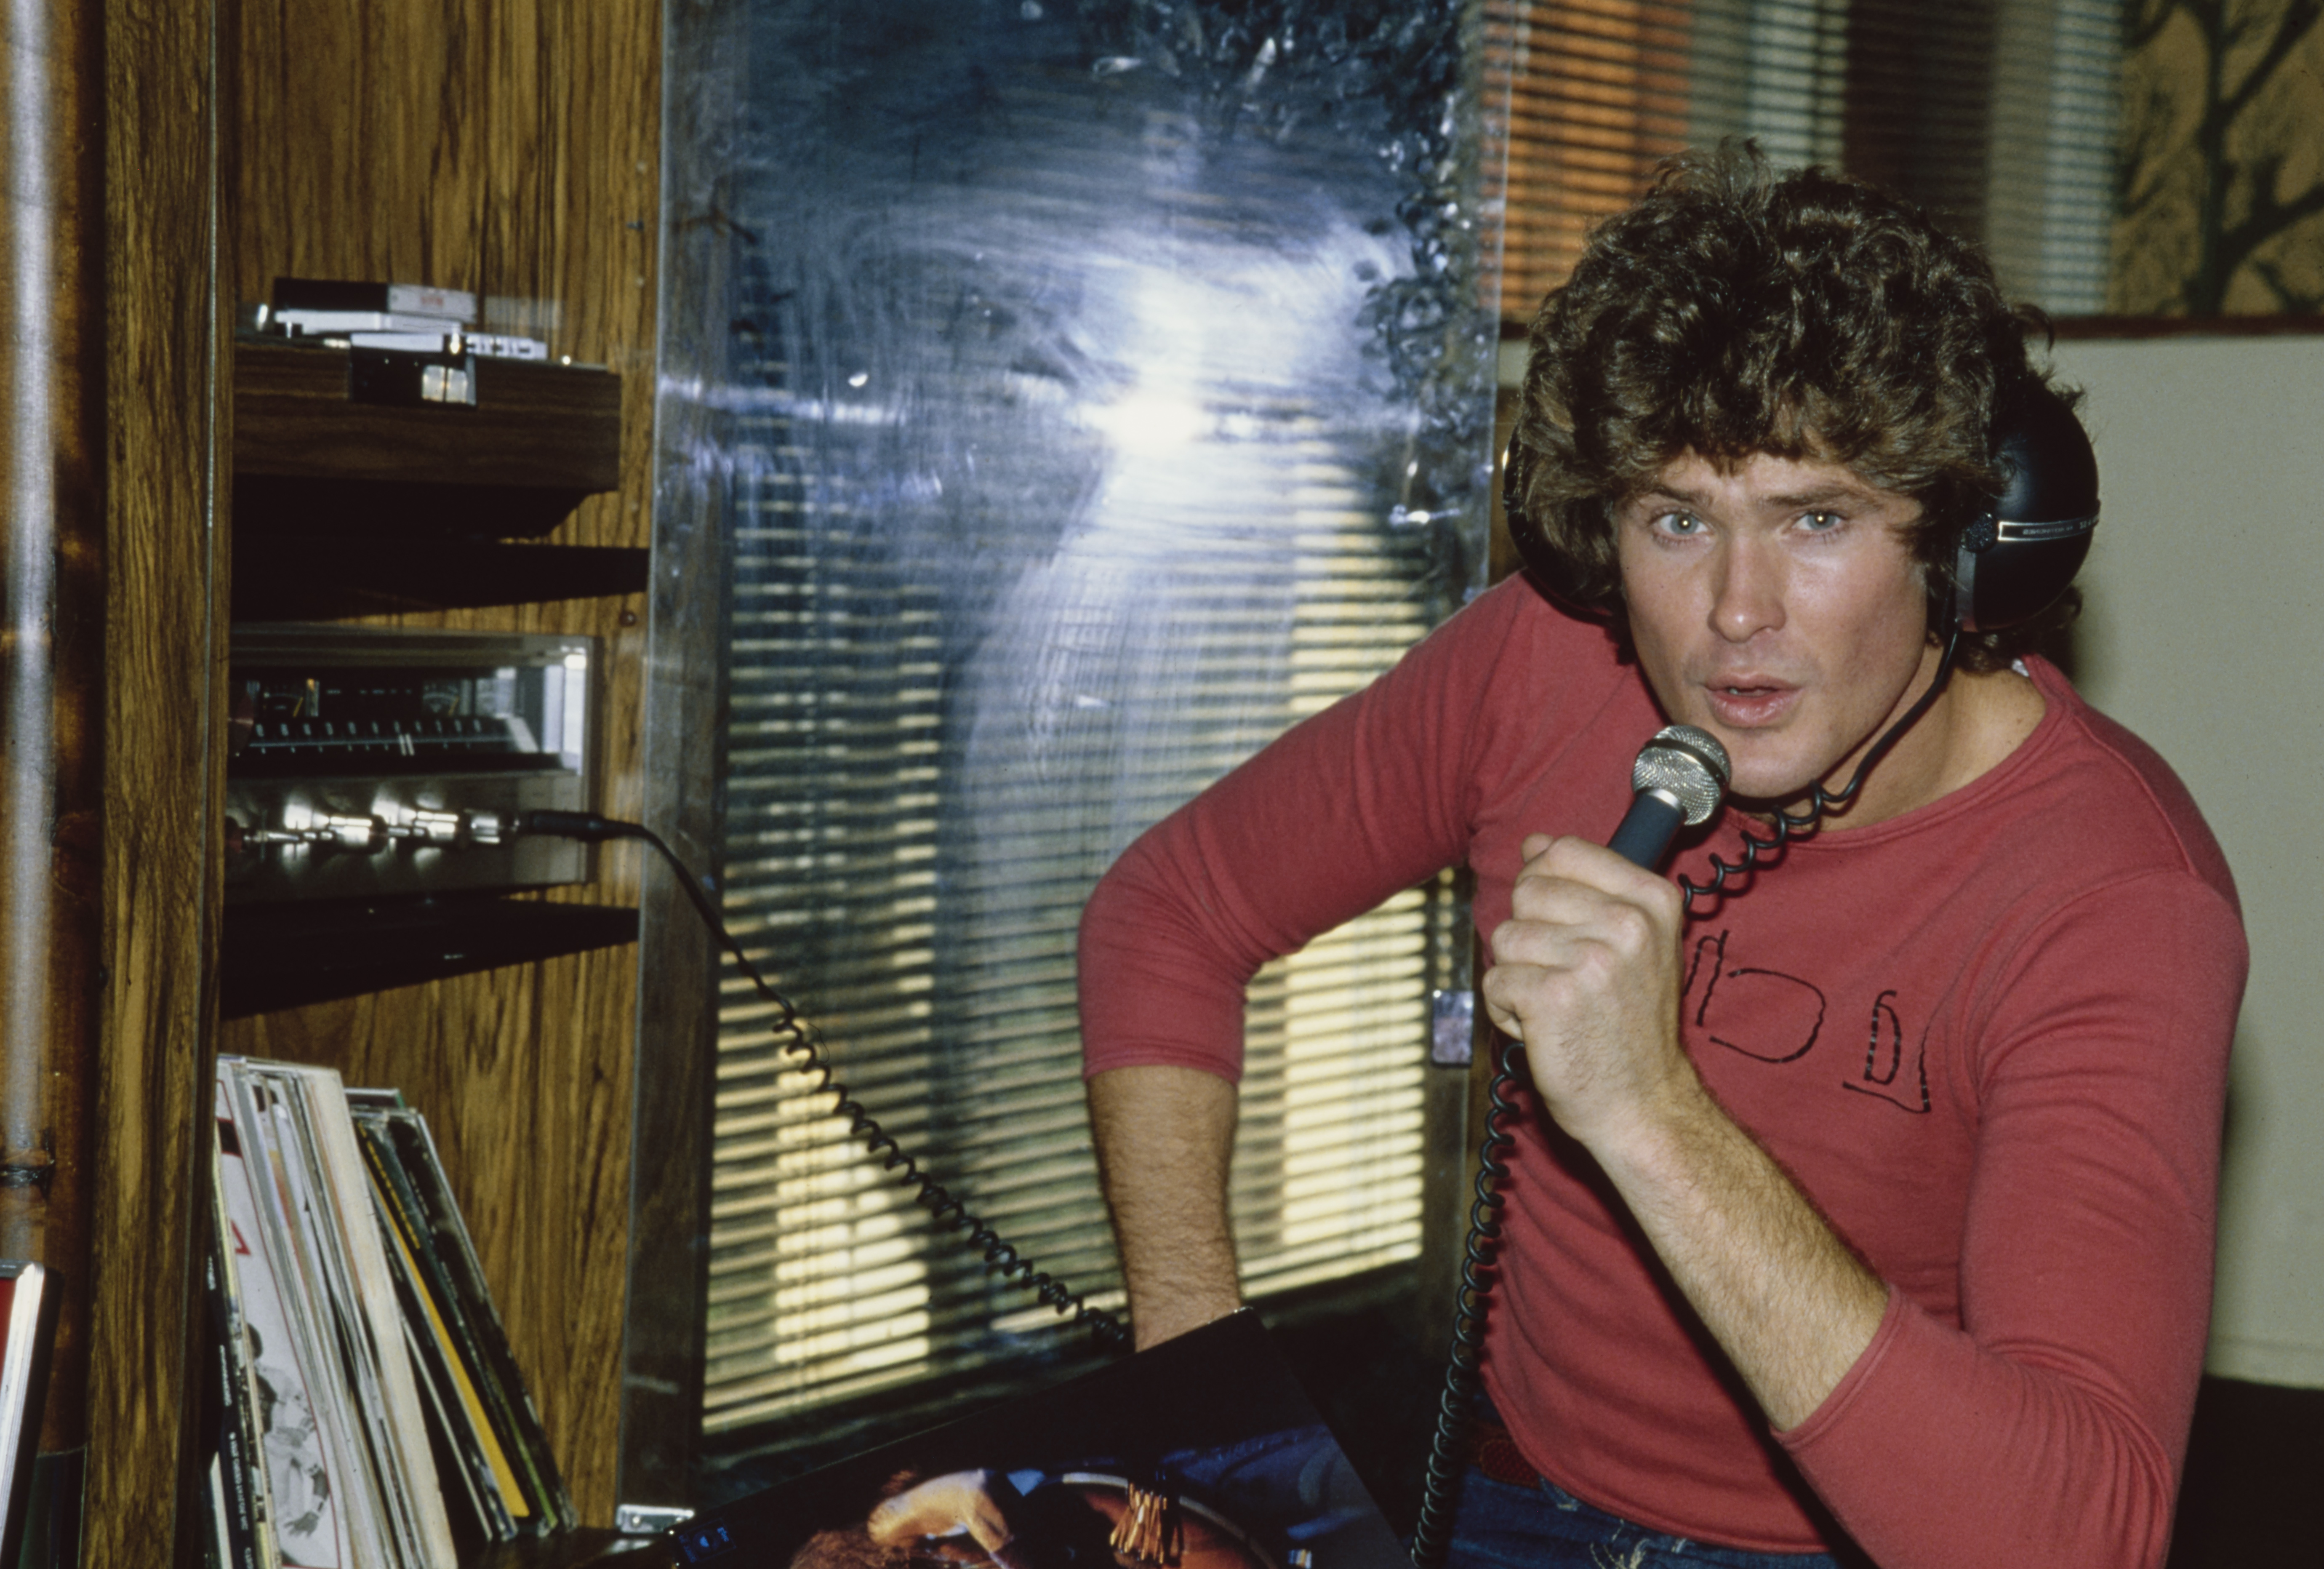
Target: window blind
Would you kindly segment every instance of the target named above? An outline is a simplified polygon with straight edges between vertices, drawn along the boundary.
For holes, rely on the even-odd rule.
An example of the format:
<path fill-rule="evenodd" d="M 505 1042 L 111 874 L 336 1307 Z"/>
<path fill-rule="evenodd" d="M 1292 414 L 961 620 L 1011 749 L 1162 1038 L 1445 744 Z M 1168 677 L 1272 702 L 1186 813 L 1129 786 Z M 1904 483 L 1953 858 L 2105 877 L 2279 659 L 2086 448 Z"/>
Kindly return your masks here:
<path fill-rule="evenodd" d="M 1488 438 L 1490 321 L 1462 325 L 1474 262 L 1450 251 L 1443 279 L 1415 263 L 1416 170 L 1450 164 L 1443 99 L 1397 102 L 1380 39 L 1306 32 L 1224 80 L 1225 106 L 1179 86 L 1197 69 L 1174 23 L 1175 78 L 1144 53 L 1087 59 L 1003 14 L 872 40 L 806 5 L 771 8 L 756 36 L 769 60 L 731 210 L 767 243 L 745 245 L 726 403 L 734 410 L 724 810 L 724 912 L 752 959 L 798 1001 L 856 1101 L 1011 1245 L 1102 1306 L 1122 1300 L 1083 1111 L 1073 953 L 1080 910 L 1102 872 L 1137 834 L 1291 725 L 1369 681 L 1459 602 L 1481 543 L 1468 500 Z M 765 1007 L 731 974 L 720 1002 L 703 1426 L 737 1444 L 952 1398 L 1084 1343 L 929 1219 L 769 1037 Z M 1247 1291 L 1262 1297 L 1411 1260 L 1420 1249 L 1422 1095 L 1431 1010 L 1456 917 L 1449 881 L 1413 890 L 1262 972 L 1250 987 L 1231 1207 Z M 1474 452 L 1450 465 L 1415 419 L 1436 399 L 1478 411 Z M 1443 383 L 1423 397 L 1391 337 L 1427 321 Z"/>
<path fill-rule="evenodd" d="M 1496 0 L 1489 30 L 1489 66 L 1508 106 L 1498 155 L 1506 168 L 1501 308 L 1505 319 L 1526 321 L 1570 269 L 1591 226 L 1636 199 L 1664 157 L 1731 136 L 1753 138 L 1779 168 L 1815 163 L 1881 183 L 1919 202 L 1987 248 L 2006 291 L 2059 315 L 2095 311 L 2104 303 L 2111 216 L 2119 15 L 2118 0 L 1985 0 L 1950 7 L 1884 0 Z"/>
<path fill-rule="evenodd" d="M 2101 313 L 2106 308 L 2110 280 L 2110 245 L 2116 202 L 2116 177 L 2122 22 L 2120 0 L 2054 0 L 2053 5 L 2007 5 L 2001 14 L 1996 59 L 1993 143 L 2001 152 L 1990 169 L 1985 237 L 2006 289 L 2058 316 Z"/>
<path fill-rule="evenodd" d="M 1159 766 L 1085 743 L 1040 793 L 982 772 L 964 737 L 948 734 L 937 612 L 913 604 L 906 569 L 862 559 L 862 510 L 770 483 L 738 533 L 737 593 L 725 908 L 748 951 L 801 987 L 844 1079 L 904 1147 L 920 1152 L 1003 1235 L 1060 1278 L 1119 1305 L 1111 1239 L 1095 1195 L 1077 1067 L 1072 946 L 1079 909 L 1103 863 L 1069 818 L 1154 820 L 1188 793 L 1189 775 L 1223 772 L 1252 742 L 1377 674 L 1427 623 L 1406 561 L 1379 551 L 1372 519 L 1333 504 L 1346 479 L 1323 467 L 1307 478 L 1304 548 L 1283 557 L 1252 540 L 1167 590 L 1172 621 L 1209 629 L 1185 681 L 1207 720 Z M 1010 1355 L 1055 1317 L 941 1237 L 767 1037 L 765 1009 L 737 977 L 727 980 L 720 1035 L 706 1426 L 721 1432 Z M 1252 986 L 1233 1205 L 1249 1288 L 1260 1295 L 1412 1256 L 1418 1245 L 1419 1080 L 1426 1024 L 1428 923 L 1450 918 L 1442 897 L 1414 891 L 1261 974 Z M 1251 579 L 1273 575 L 1296 609 L 1288 640 L 1248 602 Z M 945 898 L 947 880 L 968 872 L 982 908 Z M 960 822 L 974 822 L 973 867 L 961 867 Z M 770 416 L 770 442 L 781 446 L 787 420 Z"/>
<path fill-rule="evenodd" d="M 1593 226 L 1633 203 L 1660 162 L 1693 143 L 1696 7 L 1677 0 L 1495 0 L 1487 21 L 1488 102 L 1507 105 L 1488 130 L 1489 168 L 1502 172 L 1488 209 L 1501 214 L 1501 312 L 1513 320 L 1528 320 L 1548 290 L 1564 279 Z"/>
<path fill-rule="evenodd" d="M 770 472 L 738 530 L 725 908 L 748 951 L 800 988 L 844 1079 L 903 1146 L 918 1152 L 1005 1237 L 1056 1275 L 1119 1305 L 1111 1238 L 1097 1204 L 1077 1066 L 1072 946 L 1080 908 L 1107 857 L 1078 824 L 1152 821 L 1270 734 L 1375 675 L 1428 625 L 1425 551 L 1383 550 L 1376 517 L 1353 507 L 1354 479 L 1315 455 L 1296 486 L 1292 549 L 1261 539 L 1186 538 L 1200 561 L 1148 583 L 1183 641 L 1192 731 L 1141 756 L 1093 732 L 1068 740 L 1043 789 L 1029 790 L 959 730 L 947 697 L 940 612 L 909 565 L 865 549 L 869 511 L 807 476 Z M 1023 1337 L 1054 1333 L 1055 1316 L 943 1238 L 768 1038 L 765 1006 L 730 976 L 720 1037 L 706 1426 L 721 1432 L 1021 1353 Z M 1419 1237 L 1420 1094 L 1432 924 L 1451 918 L 1443 893 L 1415 891 L 1262 973 L 1252 986 L 1233 1203 L 1248 1288 L 1259 1296 L 1414 1256 Z M 792 451 L 793 420 L 766 416 L 770 452 Z"/>

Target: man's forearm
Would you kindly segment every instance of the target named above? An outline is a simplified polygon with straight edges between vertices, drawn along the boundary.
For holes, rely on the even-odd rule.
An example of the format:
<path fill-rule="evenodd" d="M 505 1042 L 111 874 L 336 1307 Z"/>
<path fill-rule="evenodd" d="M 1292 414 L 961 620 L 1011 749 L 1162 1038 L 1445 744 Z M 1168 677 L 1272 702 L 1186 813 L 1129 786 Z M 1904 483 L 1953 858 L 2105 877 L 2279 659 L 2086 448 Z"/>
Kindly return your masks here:
<path fill-rule="evenodd" d="M 1121 1255 L 1136 1343 L 1142 1349 L 1221 1317 L 1241 1306 L 1227 1207 L 1227 1182 L 1236 1117 L 1236 1087 L 1220 1077 L 1194 1069 L 1159 1065 L 1112 1069 L 1092 1077 L 1087 1092 L 1101 1173 Z"/>
<path fill-rule="evenodd" d="M 1661 1260 L 1778 1430 L 1797 1426 L 1817 1409 L 1871 1343 L 1886 1309 L 1887 1287 L 1850 1251 L 1784 1170 L 1703 1092 L 1699 1100 L 1646 1131 L 1594 1152 Z"/>
<path fill-rule="evenodd" d="M 1551 1117 L 1596 1157 L 1675 1281 L 1778 1429 L 1797 1426 L 1816 1409 L 1869 1344 L 1886 1309 L 1887 1289 L 1849 1250 L 1785 1172 L 1716 1103 L 1685 1051 L 1679 1030 L 1681 897 L 1670 884 L 1582 840 L 1527 839 L 1527 861 L 1512 892 L 1512 918 L 1497 929 L 1481 993 L 1496 1025 L 1525 1042 L 1526 1066 Z"/>

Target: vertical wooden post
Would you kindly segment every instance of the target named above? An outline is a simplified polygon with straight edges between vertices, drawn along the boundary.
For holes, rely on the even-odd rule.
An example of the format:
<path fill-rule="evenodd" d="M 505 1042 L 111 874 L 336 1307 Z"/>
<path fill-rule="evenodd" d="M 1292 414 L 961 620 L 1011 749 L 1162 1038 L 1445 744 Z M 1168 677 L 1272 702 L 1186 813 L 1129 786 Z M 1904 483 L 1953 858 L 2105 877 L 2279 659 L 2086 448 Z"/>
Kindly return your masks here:
<path fill-rule="evenodd" d="M 198 1426 L 207 1326 L 202 1283 L 221 867 L 217 797 L 223 765 L 209 727 L 224 699 L 226 511 L 219 456 L 231 432 L 216 262 L 220 129 L 215 115 L 219 0 L 79 0 L 102 18 L 101 77 L 83 89 L 104 113 L 105 571 L 109 641 L 105 653 L 104 997 L 92 1154 L 87 1467 L 80 1560 L 88 1569 L 191 1567 L 212 1530 Z"/>
<path fill-rule="evenodd" d="M 50 1269 L 62 1308 L 40 1450 L 75 1479 L 87 1440 L 91 1113 L 103 983 L 100 929 L 104 587 L 101 129 L 95 5 L 83 0 L 5 0 L 0 95 L 0 1255 L 37 1260 Z"/>

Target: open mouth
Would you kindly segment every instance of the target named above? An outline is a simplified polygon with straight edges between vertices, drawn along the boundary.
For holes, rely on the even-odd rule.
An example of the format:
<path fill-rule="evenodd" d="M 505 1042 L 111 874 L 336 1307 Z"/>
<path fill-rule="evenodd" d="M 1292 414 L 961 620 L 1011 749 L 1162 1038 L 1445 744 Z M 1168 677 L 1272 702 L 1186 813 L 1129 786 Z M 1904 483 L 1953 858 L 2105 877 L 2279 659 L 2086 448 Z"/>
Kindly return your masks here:
<path fill-rule="evenodd" d="M 1781 715 L 1796 695 L 1798 688 L 1780 684 L 1744 681 L 1711 685 L 1706 689 L 1713 710 L 1722 722 L 1732 725 L 1748 726 L 1766 724 Z"/>

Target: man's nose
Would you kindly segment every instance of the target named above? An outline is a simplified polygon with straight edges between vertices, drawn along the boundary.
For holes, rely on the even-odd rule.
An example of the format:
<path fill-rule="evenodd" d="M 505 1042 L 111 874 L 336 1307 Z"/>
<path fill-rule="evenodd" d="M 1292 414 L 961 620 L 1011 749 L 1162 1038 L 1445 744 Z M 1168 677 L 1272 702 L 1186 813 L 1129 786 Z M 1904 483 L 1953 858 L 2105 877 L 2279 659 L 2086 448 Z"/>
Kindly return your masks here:
<path fill-rule="evenodd" d="M 1745 538 L 1729 540 L 1720 553 L 1711 610 L 1711 626 L 1724 640 L 1740 644 L 1763 632 L 1780 629 L 1784 623 L 1785 567 L 1779 551 L 1768 542 Z"/>

